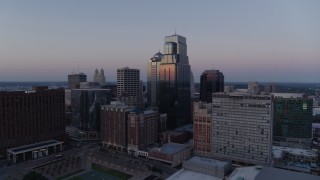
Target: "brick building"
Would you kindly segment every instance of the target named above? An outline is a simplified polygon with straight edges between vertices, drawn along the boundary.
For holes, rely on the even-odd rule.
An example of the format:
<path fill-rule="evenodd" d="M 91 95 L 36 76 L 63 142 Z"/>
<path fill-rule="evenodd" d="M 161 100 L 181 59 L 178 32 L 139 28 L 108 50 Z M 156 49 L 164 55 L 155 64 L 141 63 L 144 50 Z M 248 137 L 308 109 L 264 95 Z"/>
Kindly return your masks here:
<path fill-rule="evenodd" d="M 196 155 L 205 156 L 209 157 L 212 156 L 212 148 L 211 144 L 212 138 L 212 125 L 211 127 L 212 120 L 212 116 L 211 118 L 212 112 L 211 107 L 211 103 L 196 102 L 195 104 L 194 102 L 194 111 L 193 115 L 194 123 L 194 152 Z"/>
<path fill-rule="evenodd" d="M 143 111 L 138 108 L 133 109 L 128 116 L 128 153 L 133 153 L 138 156 L 138 150 L 145 150 L 150 146 L 157 142 L 157 128 L 158 123 L 159 115 L 157 111 L 149 110 Z"/>
<path fill-rule="evenodd" d="M 103 146 L 112 147 L 113 147 L 119 150 L 126 150 L 127 148 L 127 127 L 128 115 L 133 108 L 128 106 L 123 103 L 119 102 L 111 102 L 111 104 L 109 105 L 104 105 L 100 107 L 101 109 L 101 117 L 100 121 L 101 125 L 101 139 Z"/>
<path fill-rule="evenodd" d="M 15 147 L 52 139 L 64 141 L 65 139 L 65 108 L 64 89 L 50 89 L 42 87 L 40 88 L 35 88 L 31 91 L 0 91 L 0 156 L 5 156 L 7 149 Z"/>

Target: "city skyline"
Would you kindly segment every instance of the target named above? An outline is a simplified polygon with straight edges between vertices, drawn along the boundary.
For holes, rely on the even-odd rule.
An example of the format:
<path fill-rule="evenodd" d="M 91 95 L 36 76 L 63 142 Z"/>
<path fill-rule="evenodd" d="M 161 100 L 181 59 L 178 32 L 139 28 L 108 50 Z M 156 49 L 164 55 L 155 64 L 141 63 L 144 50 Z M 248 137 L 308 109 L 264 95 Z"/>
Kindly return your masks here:
<path fill-rule="evenodd" d="M 185 1 L 172 1 L 150 2 L 146 1 L 132 2 L 114 2 L 96 1 L 92 3 L 85 1 L 20 1 L 0 1 L 0 81 L 67 81 L 67 75 L 77 71 L 87 73 L 88 79 L 92 79 L 96 67 L 104 68 L 107 81 L 116 81 L 116 69 L 126 67 L 140 69 L 142 81 L 146 82 L 147 76 L 147 62 L 157 51 L 161 51 L 164 43 L 163 37 L 177 33 L 187 38 L 189 62 L 195 78 L 195 82 L 199 82 L 201 73 L 205 70 L 212 69 L 220 70 L 224 73 L 226 82 L 246 82 L 250 81 L 271 82 L 319 82 L 320 52 L 319 53 L 320 42 L 319 1 L 275 1 L 261 2 L 251 1 L 215 2 L 207 1 L 200 3 Z"/>

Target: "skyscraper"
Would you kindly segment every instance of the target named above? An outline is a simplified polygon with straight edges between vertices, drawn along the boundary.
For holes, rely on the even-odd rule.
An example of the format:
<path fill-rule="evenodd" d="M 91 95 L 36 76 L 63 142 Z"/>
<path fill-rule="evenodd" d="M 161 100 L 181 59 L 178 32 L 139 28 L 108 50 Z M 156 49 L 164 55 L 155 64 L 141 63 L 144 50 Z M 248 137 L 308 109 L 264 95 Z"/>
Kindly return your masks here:
<path fill-rule="evenodd" d="M 118 69 L 117 72 L 117 99 L 122 102 L 126 103 L 129 106 L 133 106 L 140 107 L 142 104 L 142 90 L 140 80 L 140 71 L 137 69 L 131 69 L 127 67 L 123 67 L 125 68 Z"/>
<path fill-rule="evenodd" d="M 80 82 L 85 82 L 87 81 L 87 77 L 84 73 L 81 73 L 77 74 L 72 74 L 68 75 L 68 88 L 71 89 L 76 89 L 80 87 Z"/>
<path fill-rule="evenodd" d="M 200 101 L 206 102 L 210 103 L 212 100 L 212 93 L 221 92 L 225 91 L 224 90 L 224 77 L 223 73 L 218 70 L 205 70 L 200 77 Z"/>
<path fill-rule="evenodd" d="M 159 83 L 159 70 L 160 64 L 163 56 L 164 55 L 159 52 L 158 52 L 148 61 L 147 70 L 147 98 L 148 106 L 151 107 L 158 107 L 160 103 L 159 98 L 159 90 L 160 92 Z"/>
<path fill-rule="evenodd" d="M 97 82 L 98 83 L 102 86 L 106 84 L 106 78 L 105 80 L 104 70 L 102 69 L 101 68 L 99 73 L 98 69 L 96 69 L 94 74 L 93 81 L 93 82 Z"/>
<path fill-rule="evenodd" d="M 167 113 L 168 120 L 167 124 L 169 128 L 174 128 L 190 121 L 191 117 L 191 103 L 190 80 L 190 67 L 188 58 L 187 53 L 187 49 L 186 38 L 175 34 L 176 35 L 166 36 L 165 39 L 164 50 L 164 54 L 161 60 L 159 71 L 159 84 L 160 88 L 159 93 L 159 107 L 160 113 Z"/>

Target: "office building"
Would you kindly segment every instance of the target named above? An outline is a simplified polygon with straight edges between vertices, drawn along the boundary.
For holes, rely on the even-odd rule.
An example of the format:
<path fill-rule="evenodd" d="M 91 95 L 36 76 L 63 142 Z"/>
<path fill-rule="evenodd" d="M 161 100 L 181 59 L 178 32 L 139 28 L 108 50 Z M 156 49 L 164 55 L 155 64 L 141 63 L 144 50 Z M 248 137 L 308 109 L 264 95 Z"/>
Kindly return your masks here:
<path fill-rule="evenodd" d="M 159 52 L 158 52 L 148 61 L 147 70 L 147 103 L 149 107 L 158 107 L 160 103 L 159 98 L 160 87 L 159 86 L 159 72 L 160 64 L 163 56 L 164 55 Z"/>
<path fill-rule="evenodd" d="M 259 94 L 260 92 L 260 90 L 258 82 L 249 82 L 248 84 L 248 88 L 247 92 L 253 94 Z"/>
<path fill-rule="evenodd" d="M 153 146 L 157 141 L 158 125 L 159 115 L 157 111 L 149 110 L 142 111 L 142 110 L 138 108 L 134 108 L 128 115 L 127 129 L 128 135 L 128 153 L 133 154 L 137 156 L 139 150 L 143 150 L 146 151 L 148 147 Z"/>
<path fill-rule="evenodd" d="M 310 138 L 312 137 L 313 105 L 312 99 L 304 98 L 303 94 L 293 93 L 273 93 L 274 97 L 274 114 L 273 135 L 273 139 L 275 144 L 287 146 L 301 144 L 303 148 L 303 146 L 308 146 Z"/>
<path fill-rule="evenodd" d="M 106 105 L 110 104 L 111 100 L 111 93 L 109 89 L 73 89 L 71 97 L 72 107 L 72 125 L 80 130 L 83 135 L 83 139 L 94 139 L 99 138 L 100 126 L 100 105 Z"/>
<path fill-rule="evenodd" d="M 272 127 L 273 117 L 272 96 L 268 95 L 257 95 L 245 93 L 231 93 L 227 94 L 221 93 L 213 93 L 212 106 L 212 130 L 213 134 L 212 139 L 212 143 L 213 157 L 232 160 L 235 163 L 239 163 L 263 165 L 268 165 L 271 161 L 272 139 Z"/>
<path fill-rule="evenodd" d="M 200 101 L 206 102 L 210 103 L 212 100 L 212 93 L 220 92 L 224 92 L 224 77 L 223 73 L 218 70 L 205 70 L 200 77 Z"/>
<path fill-rule="evenodd" d="M 160 100 L 159 109 L 160 113 L 166 113 L 168 118 L 167 124 L 169 129 L 173 129 L 186 123 L 191 121 L 191 107 L 190 72 L 190 67 L 188 58 L 187 53 L 187 49 L 186 38 L 175 34 L 175 35 L 165 37 L 164 54 L 161 60 L 159 71 L 159 83 L 160 87 L 159 96 L 159 102 Z"/>
<path fill-rule="evenodd" d="M 0 156 L 5 156 L 7 153 L 7 149 L 30 144 L 42 141 L 55 140 L 65 141 L 65 102 L 64 89 L 46 89 L 48 88 L 35 88 L 31 91 L 0 91 Z"/>
<path fill-rule="evenodd" d="M 127 129 L 128 115 L 134 108 L 135 107 L 130 107 L 125 104 L 125 103 L 115 101 L 117 102 L 111 102 L 111 104 L 109 105 L 102 105 L 101 108 L 101 139 L 103 146 L 112 147 L 123 151 L 127 149 Z"/>
<path fill-rule="evenodd" d="M 266 83 L 264 87 L 264 91 L 267 92 L 272 93 L 276 93 L 277 89 L 277 87 L 275 83 Z"/>
<path fill-rule="evenodd" d="M 117 69 L 117 100 L 125 103 L 129 106 L 141 107 L 142 103 L 142 89 L 140 81 L 140 73 L 138 69 L 131 69 L 127 67 L 123 67 L 125 68 Z"/>
<path fill-rule="evenodd" d="M 104 74 L 104 70 L 102 69 L 101 68 L 99 73 L 98 69 L 96 69 L 94 74 L 93 81 L 94 82 L 98 83 L 102 86 L 106 84 L 106 79 Z"/>
<path fill-rule="evenodd" d="M 212 145 L 211 147 L 212 141 L 212 110 L 211 103 L 198 102 L 194 102 L 194 111 L 193 115 L 194 127 L 193 133 L 194 137 L 194 151 L 195 155 L 210 157 L 212 157 Z"/>
<path fill-rule="evenodd" d="M 68 75 L 68 88 L 71 89 L 78 89 L 80 86 L 80 82 L 87 82 L 87 77 L 84 73 L 80 73 L 78 74 L 72 74 Z"/>

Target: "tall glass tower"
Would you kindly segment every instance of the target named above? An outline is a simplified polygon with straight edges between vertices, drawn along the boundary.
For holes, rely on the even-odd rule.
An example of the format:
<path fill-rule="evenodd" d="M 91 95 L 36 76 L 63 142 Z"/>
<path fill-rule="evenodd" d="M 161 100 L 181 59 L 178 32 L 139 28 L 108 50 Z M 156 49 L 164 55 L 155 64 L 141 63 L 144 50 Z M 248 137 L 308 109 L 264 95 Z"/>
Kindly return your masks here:
<path fill-rule="evenodd" d="M 159 67 L 159 111 L 162 113 L 167 113 L 167 125 L 169 129 L 177 127 L 186 123 L 190 121 L 191 117 L 191 103 L 190 80 L 190 67 L 188 58 L 187 53 L 187 49 L 186 38 L 175 34 L 175 35 L 165 37 L 164 52 Z"/>
<path fill-rule="evenodd" d="M 211 103 L 212 101 L 212 93 L 221 92 L 225 91 L 224 90 L 224 77 L 223 73 L 218 70 L 205 70 L 202 74 L 200 78 L 200 100 L 204 102 Z"/>

